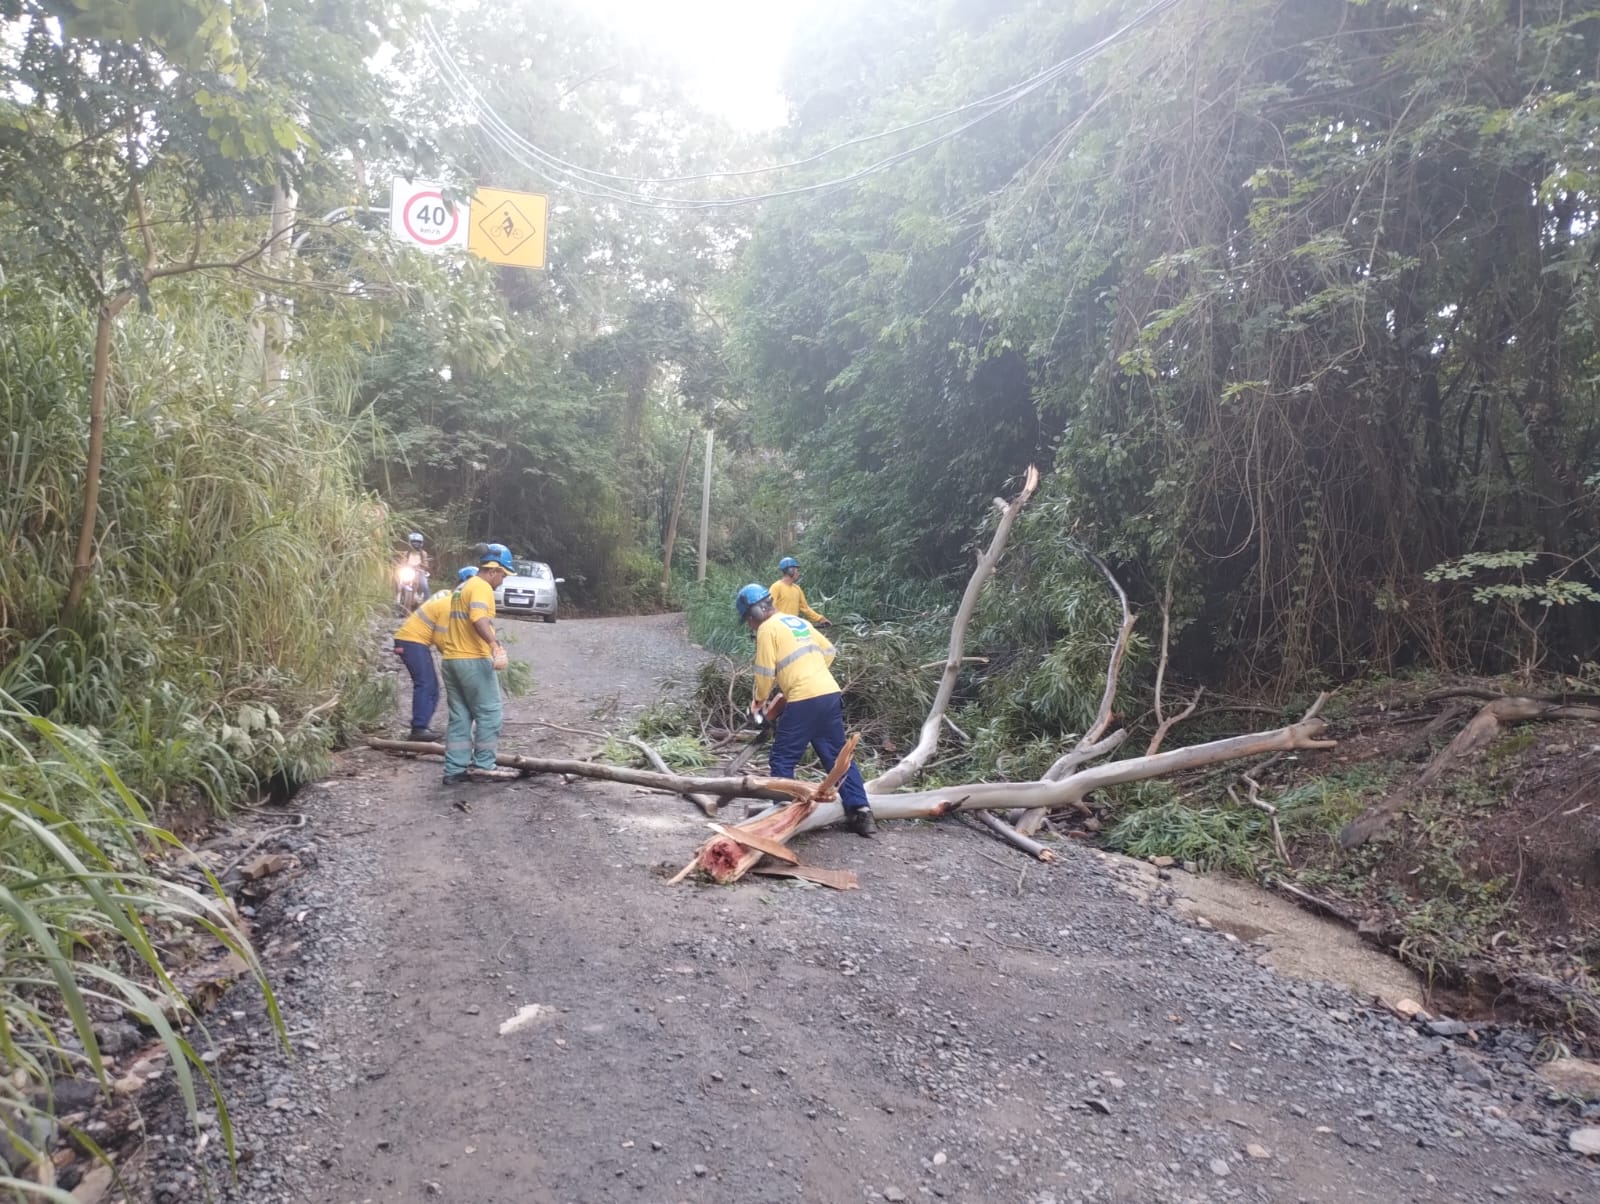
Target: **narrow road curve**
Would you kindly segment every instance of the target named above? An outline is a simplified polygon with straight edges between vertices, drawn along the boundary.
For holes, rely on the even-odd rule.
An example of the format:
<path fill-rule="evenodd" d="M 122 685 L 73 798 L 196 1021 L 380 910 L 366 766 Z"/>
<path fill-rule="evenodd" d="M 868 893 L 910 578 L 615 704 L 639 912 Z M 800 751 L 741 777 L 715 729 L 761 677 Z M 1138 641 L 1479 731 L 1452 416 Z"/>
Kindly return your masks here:
<path fill-rule="evenodd" d="M 1541 1102 L 1524 1034 L 1492 1030 L 1474 1047 L 1421 1034 L 1340 989 L 1284 980 L 1257 965 L 1248 949 L 1131 894 L 1108 859 L 1070 847 L 1056 866 L 1034 865 L 959 823 L 891 825 L 873 842 L 830 831 L 804 839 L 808 860 L 859 872 L 862 890 L 844 894 L 772 879 L 721 889 L 663 883 L 705 836 L 702 820 L 680 800 L 599 783 L 550 780 L 442 789 L 438 764 L 359 752 L 293 804 L 309 815 L 304 874 L 273 896 L 261 924 L 296 1046 L 293 1061 L 277 1056 L 264 1027 L 236 1013 L 225 1059 L 245 1159 L 237 1184 L 215 1183 L 225 1199 L 323 1204 L 857 1201 L 1400 1201 L 1595 1200 L 1600 1173 L 1562 1150 L 1571 1119 Z M 507 749 L 586 756 L 599 742 L 530 722 L 596 730 L 691 682 L 701 656 L 672 616 L 513 627 L 540 688 L 511 708 Z M 192 1200 L 177 1154 L 157 1166 L 155 1199 Z M 531 1003 L 541 1010 L 523 1029 L 500 1036 L 500 1024 Z"/>

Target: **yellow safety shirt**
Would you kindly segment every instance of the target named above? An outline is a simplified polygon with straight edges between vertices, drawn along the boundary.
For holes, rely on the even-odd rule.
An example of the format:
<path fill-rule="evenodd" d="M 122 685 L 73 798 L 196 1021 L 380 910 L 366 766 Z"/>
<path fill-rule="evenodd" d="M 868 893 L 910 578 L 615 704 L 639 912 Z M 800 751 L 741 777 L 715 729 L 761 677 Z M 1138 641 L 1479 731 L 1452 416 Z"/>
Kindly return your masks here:
<path fill-rule="evenodd" d="M 829 667 L 835 655 L 835 648 L 803 618 L 777 613 L 760 625 L 756 634 L 754 699 L 758 704 L 766 699 L 776 685 L 791 703 L 840 692 L 840 687 L 832 675 Z"/>
<path fill-rule="evenodd" d="M 396 641 L 407 641 L 427 645 L 439 644 L 447 629 L 450 615 L 452 594 L 447 591 L 442 591 L 428 599 L 409 615 L 393 637 Z"/>
<path fill-rule="evenodd" d="M 797 584 L 792 584 L 785 579 L 780 579 L 769 587 L 775 610 L 780 614 L 802 617 L 812 623 L 820 623 L 827 622 L 824 616 L 809 607 L 803 589 Z"/>
<path fill-rule="evenodd" d="M 443 659 L 492 659 L 494 649 L 478 633 L 473 625 L 478 619 L 493 619 L 496 613 L 493 588 L 482 577 L 473 576 L 463 583 L 452 593 L 447 629 L 438 642 Z"/>

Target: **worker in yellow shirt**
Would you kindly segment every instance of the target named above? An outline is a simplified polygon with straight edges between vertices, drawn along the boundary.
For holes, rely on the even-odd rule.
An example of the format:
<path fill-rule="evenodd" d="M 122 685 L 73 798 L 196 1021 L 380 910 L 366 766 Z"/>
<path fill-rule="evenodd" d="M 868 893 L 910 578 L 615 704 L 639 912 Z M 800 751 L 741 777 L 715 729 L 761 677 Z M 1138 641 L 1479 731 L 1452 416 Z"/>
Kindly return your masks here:
<path fill-rule="evenodd" d="M 831 768 L 846 742 L 840 688 L 829 669 L 836 650 L 809 622 L 797 616 L 776 613 L 772 594 L 757 583 L 740 588 L 735 598 L 736 613 L 756 637 L 752 713 L 763 713 L 768 699 L 776 688 L 787 700 L 775 733 L 769 759 L 772 776 L 791 779 L 808 745 L 814 750 L 825 768 Z M 860 771 L 853 762 L 838 788 L 848 828 L 859 836 L 871 837 L 876 829 Z"/>
<path fill-rule="evenodd" d="M 785 557 L 779 561 L 780 579 L 772 584 L 769 591 L 777 613 L 800 617 L 822 630 L 831 627 L 831 622 L 808 605 L 804 591 L 799 585 L 800 569 L 798 561 L 792 557 Z"/>
<path fill-rule="evenodd" d="M 446 786 L 467 782 L 467 770 L 497 777 L 496 752 L 503 718 L 500 687 L 495 671 L 506 664 L 506 650 L 496 636 L 494 591 L 514 567 L 509 551 L 500 546 L 481 559 L 477 573 L 463 580 L 451 595 L 446 631 L 439 639 L 448 710 L 444 778 Z"/>
<path fill-rule="evenodd" d="M 399 656 L 412 680 L 411 726 L 407 739 L 411 741 L 438 741 L 440 734 L 429 727 L 439 699 L 440 683 L 433 659 L 433 648 L 448 627 L 451 593 L 442 592 L 425 601 L 411 613 L 393 636 L 395 656 Z M 473 568 L 462 573 L 477 572 Z"/>

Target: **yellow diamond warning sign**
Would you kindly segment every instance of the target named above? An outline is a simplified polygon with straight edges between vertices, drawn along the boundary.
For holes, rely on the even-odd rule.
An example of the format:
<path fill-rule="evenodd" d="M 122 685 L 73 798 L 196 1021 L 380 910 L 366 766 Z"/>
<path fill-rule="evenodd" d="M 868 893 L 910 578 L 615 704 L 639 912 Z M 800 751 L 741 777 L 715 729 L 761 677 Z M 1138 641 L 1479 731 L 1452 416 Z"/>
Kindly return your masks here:
<path fill-rule="evenodd" d="M 479 188 L 472 200 L 468 248 L 472 254 L 493 263 L 539 269 L 546 266 L 546 223 L 548 200 L 543 195 L 489 188 Z"/>

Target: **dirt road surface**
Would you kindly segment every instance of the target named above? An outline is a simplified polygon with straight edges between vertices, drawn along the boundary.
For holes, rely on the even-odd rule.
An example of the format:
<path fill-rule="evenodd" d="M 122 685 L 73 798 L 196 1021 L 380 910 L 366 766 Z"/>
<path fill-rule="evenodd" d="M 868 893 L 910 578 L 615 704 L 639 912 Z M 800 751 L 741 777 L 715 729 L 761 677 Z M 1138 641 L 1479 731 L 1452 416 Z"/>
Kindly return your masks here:
<path fill-rule="evenodd" d="M 357 751 L 343 758 L 340 774 L 289 803 L 308 823 L 279 842 L 302 866 L 260 909 L 260 940 L 281 993 L 294 1051 L 287 1059 L 244 992 L 225 1003 L 209 1034 L 232 1099 L 242 1152 L 238 1182 L 229 1182 L 214 1131 L 157 1140 L 148 1171 L 154 1200 L 191 1202 L 209 1181 L 222 1200 L 324 1204 L 597 1204 L 601 1202 L 1096 1201 L 1571 1201 L 1600 1199 L 1600 1170 L 1564 1150 L 1576 1110 L 1547 1102 L 1531 1070 L 1534 1038 L 1511 1028 L 1444 1040 L 1407 1025 L 1340 988 L 1284 979 L 1256 964 L 1255 950 L 1131 892 L 1113 861 L 1073 847 L 1055 867 L 1033 864 L 961 823 L 889 825 L 875 841 L 829 831 L 803 839 L 808 861 L 858 871 L 862 889 L 845 894 L 771 879 L 723 889 L 664 883 L 706 835 L 700 816 L 680 800 L 606 784 L 546 779 L 442 789 L 438 763 Z M 700 657 L 671 616 L 514 628 L 540 687 L 511 707 L 507 750 L 586 755 L 599 741 L 535 725 L 537 720 L 597 731 L 690 679 Z M 499 1026 L 529 1004 L 540 1008 L 527 1026 L 503 1036 Z"/>

